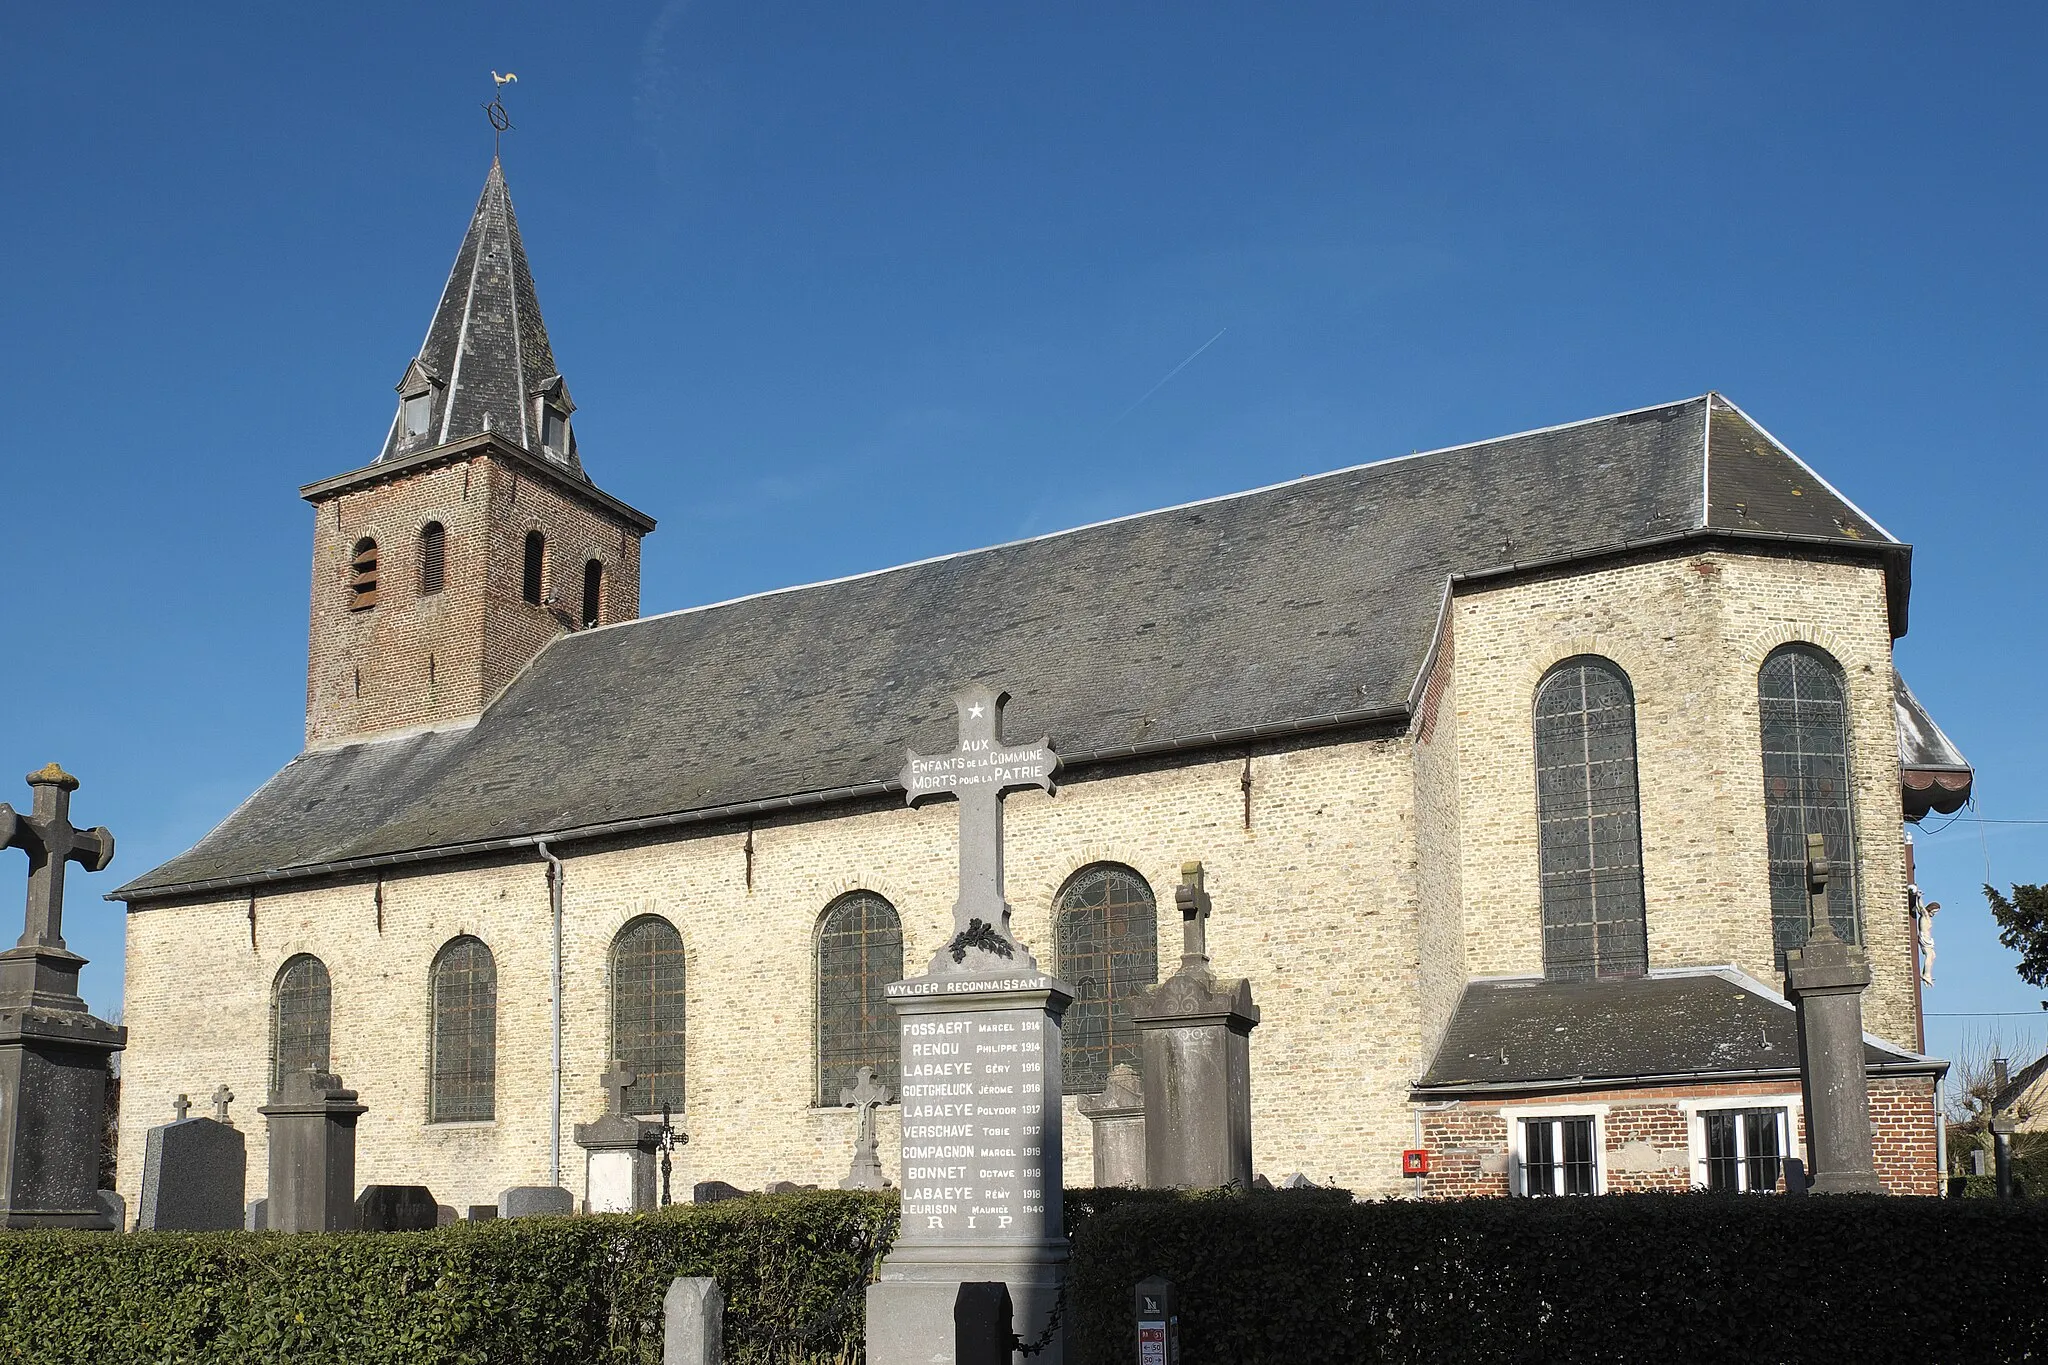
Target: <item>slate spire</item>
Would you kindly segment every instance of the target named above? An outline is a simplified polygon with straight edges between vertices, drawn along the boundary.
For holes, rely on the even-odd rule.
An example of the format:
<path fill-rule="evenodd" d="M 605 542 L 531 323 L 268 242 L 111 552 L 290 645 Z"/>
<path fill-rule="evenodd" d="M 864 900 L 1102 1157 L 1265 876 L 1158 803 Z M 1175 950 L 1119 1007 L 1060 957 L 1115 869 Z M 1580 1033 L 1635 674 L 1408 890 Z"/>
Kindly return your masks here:
<path fill-rule="evenodd" d="M 569 416 L 575 409 L 553 357 L 501 163 L 494 157 L 483 190 L 419 353 L 397 385 L 401 400 L 379 462 L 489 431 L 587 481 L 578 459 Z"/>

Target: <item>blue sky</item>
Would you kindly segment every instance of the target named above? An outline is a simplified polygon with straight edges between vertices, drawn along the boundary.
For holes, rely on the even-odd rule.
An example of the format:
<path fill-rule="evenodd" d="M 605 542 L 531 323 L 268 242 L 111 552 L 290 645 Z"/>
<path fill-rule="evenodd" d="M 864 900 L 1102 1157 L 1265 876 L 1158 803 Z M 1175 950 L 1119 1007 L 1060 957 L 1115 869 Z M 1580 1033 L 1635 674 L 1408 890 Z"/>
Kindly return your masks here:
<path fill-rule="evenodd" d="M 310 517 L 295 488 L 372 459 L 489 162 L 488 72 L 517 71 L 504 159 L 587 465 L 602 485 L 662 519 L 646 548 L 644 607 L 653 612 L 951 551 L 1359 462 L 1721 389 L 1916 549 L 1912 628 L 1898 655 L 1916 689 L 1976 765 L 1984 818 L 2047 821 L 2040 404 L 2048 341 L 2043 270 L 2046 10 L 2036 6 L 795 5 L 17 7 L 1 95 L 0 352 L 11 440 L 0 490 L 0 800 L 26 800 L 16 775 L 55 757 L 85 780 L 76 813 L 121 838 L 113 870 L 76 877 L 67 930 L 98 1008 L 118 1004 L 120 913 L 97 895 L 188 845 L 297 750 L 302 727 Z M 1978 884 L 2048 880 L 2048 826 L 1961 821 L 1921 836 L 1922 884 L 1944 909 L 1932 1012 L 2018 1012 L 1930 1020 L 1937 1051 L 2000 1037 L 2020 1056 L 2048 1044 L 2048 1019 L 1995 940 Z M 0 906 L 16 904 L 23 864 L 0 860 Z"/>

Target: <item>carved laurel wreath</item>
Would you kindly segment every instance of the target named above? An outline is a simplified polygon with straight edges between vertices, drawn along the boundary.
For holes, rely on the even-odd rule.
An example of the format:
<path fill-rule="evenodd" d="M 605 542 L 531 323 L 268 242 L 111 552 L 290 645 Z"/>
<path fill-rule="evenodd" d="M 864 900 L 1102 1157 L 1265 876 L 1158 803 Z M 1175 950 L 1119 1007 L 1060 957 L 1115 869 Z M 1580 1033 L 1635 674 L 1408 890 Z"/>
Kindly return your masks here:
<path fill-rule="evenodd" d="M 978 948 L 1008 960 L 1014 956 L 1012 944 L 988 923 L 977 917 L 971 918 L 968 928 L 959 933 L 948 946 L 955 963 L 963 963 L 968 948 Z"/>

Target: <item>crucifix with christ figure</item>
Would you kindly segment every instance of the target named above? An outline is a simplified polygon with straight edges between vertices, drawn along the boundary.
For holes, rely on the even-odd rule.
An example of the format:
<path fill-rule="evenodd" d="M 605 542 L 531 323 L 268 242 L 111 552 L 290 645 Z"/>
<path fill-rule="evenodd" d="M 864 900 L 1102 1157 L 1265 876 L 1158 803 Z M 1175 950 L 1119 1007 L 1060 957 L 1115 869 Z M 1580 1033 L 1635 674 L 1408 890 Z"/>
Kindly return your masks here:
<path fill-rule="evenodd" d="M 971 686 L 956 693 L 960 746 L 948 754 L 925 756 L 910 750 L 899 778 L 910 806 L 948 795 L 959 800 L 959 894 L 953 909 L 956 935 L 931 962 L 932 973 L 949 975 L 990 970 L 1036 972 L 1036 960 L 1010 936 L 1010 908 L 1005 901 L 1003 863 L 1003 798 L 1007 793 L 1032 786 L 1053 794 L 1059 758 L 1047 737 L 1022 745 L 1007 745 L 1002 736 L 1002 711 L 1009 699 L 1007 692 L 987 686 Z"/>

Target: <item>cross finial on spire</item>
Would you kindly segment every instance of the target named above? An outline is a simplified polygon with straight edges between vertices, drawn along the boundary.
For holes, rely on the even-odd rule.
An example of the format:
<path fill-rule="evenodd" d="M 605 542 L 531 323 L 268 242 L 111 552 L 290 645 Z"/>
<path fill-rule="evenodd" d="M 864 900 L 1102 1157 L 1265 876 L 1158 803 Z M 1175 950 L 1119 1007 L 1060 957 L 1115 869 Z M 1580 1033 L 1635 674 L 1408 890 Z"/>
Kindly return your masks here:
<path fill-rule="evenodd" d="M 502 75 L 493 70 L 491 74 L 496 88 L 493 100 L 483 107 L 494 130 L 494 160 L 498 158 L 499 146 L 503 132 L 513 128 L 509 115 L 502 103 L 502 94 L 504 86 L 518 81 L 517 74 L 508 72 Z"/>

